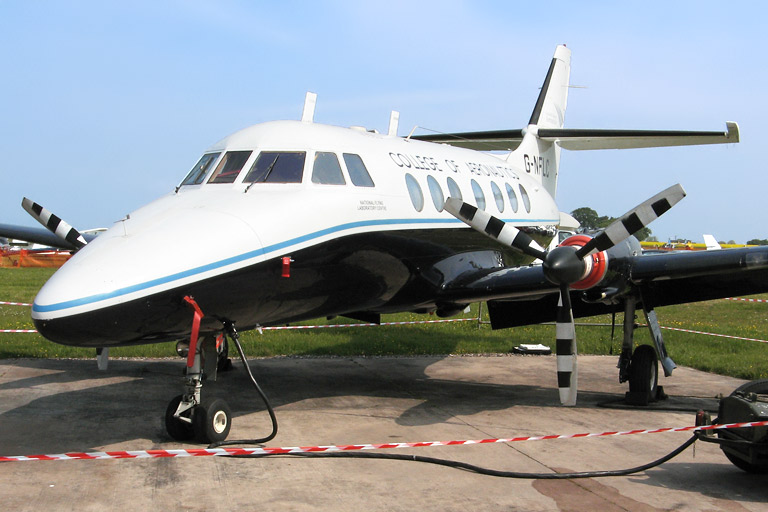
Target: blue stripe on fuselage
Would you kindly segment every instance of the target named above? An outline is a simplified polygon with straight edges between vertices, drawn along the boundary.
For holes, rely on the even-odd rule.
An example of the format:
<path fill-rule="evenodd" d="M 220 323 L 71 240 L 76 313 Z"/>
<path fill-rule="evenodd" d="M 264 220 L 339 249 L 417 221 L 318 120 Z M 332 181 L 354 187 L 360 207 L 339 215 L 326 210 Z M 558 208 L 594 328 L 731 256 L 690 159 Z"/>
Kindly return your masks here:
<path fill-rule="evenodd" d="M 43 305 L 33 304 L 32 311 L 41 313 L 61 310 L 94 303 L 132 293 L 175 281 L 268 254 L 286 249 L 299 244 L 331 234 L 362 227 L 402 225 L 433 224 L 464 224 L 457 219 L 382 219 L 384 220 L 361 221 L 348 223 L 324 229 L 256 250 L 198 267 L 141 283 L 104 293 L 49 305 Z M 548 222 L 556 225 L 557 220 L 543 219 L 539 220 L 531 219 L 522 220 L 518 218 L 517 222 Z M 511 219 L 507 219 L 503 221 L 513 223 L 517 221 Z"/>

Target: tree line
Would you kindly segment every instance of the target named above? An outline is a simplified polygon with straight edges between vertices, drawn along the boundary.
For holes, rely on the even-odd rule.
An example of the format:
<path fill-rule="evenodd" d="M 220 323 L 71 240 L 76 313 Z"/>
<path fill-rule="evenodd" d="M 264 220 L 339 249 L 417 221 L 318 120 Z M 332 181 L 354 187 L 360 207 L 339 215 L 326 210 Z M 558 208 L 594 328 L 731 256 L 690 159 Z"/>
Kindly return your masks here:
<path fill-rule="evenodd" d="M 587 207 L 581 207 L 572 211 L 571 214 L 580 224 L 583 231 L 595 231 L 603 229 L 617 218 L 606 216 L 600 216 L 594 209 Z M 644 227 L 634 235 L 640 242 L 651 238 L 652 232 L 649 227 Z M 755 239 L 747 240 L 746 245 L 756 245 L 763 246 L 768 245 L 768 239 Z M 732 244 L 736 243 L 732 240 L 727 242 L 720 242 L 721 244 L 725 243 Z"/>
<path fill-rule="evenodd" d="M 582 230 L 587 231 L 601 230 L 617 219 L 609 216 L 600 216 L 594 209 L 587 207 L 581 207 L 572 211 L 571 214 L 580 224 Z M 633 235 L 640 241 L 648 239 L 652 233 L 651 229 L 646 226 Z"/>

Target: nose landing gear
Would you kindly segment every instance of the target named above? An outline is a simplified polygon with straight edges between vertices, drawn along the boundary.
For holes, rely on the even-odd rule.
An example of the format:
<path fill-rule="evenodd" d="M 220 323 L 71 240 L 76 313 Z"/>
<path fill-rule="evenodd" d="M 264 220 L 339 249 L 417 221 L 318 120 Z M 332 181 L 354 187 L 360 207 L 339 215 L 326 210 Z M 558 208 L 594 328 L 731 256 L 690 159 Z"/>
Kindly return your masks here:
<path fill-rule="evenodd" d="M 205 378 L 216 380 L 217 372 L 231 367 L 231 362 L 228 358 L 227 339 L 223 333 L 217 337 L 207 336 L 198 343 L 199 327 L 203 314 L 196 302 L 190 297 L 184 297 L 186 301 L 194 311 L 192 333 L 188 347 L 185 342 L 177 345 L 177 352 L 187 358 L 184 381 L 184 393 L 172 399 L 166 410 L 165 417 L 166 432 L 176 441 L 189 441 L 193 439 L 201 443 L 209 444 L 224 441 L 229 433 L 231 425 L 231 411 L 225 400 L 217 399 L 201 398 L 202 383 Z"/>
<path fill-rule="evenodd" d="M 177 441 L 187 441 L 194 440 L 201 443 L 208 444 L 224 441 L 229 433 L 231 425 L 231 410 L 227 403 L 221 399 L 201 398 L 202 380 L 212 374 L 215 381 L 218 358 L 214 355 L 213 373 L 208 373 L 203 370 L 204 365 L 200 362 L 210 350 L 205 349 L 206 345 L 211 345 L 214 339 L 206 338 L 198 346 L 192 366 L 186 368 L 184 381 L 185 393 L 177 396 L 168 405 L 165 416 L 165 424 L 168 434 Z"/>

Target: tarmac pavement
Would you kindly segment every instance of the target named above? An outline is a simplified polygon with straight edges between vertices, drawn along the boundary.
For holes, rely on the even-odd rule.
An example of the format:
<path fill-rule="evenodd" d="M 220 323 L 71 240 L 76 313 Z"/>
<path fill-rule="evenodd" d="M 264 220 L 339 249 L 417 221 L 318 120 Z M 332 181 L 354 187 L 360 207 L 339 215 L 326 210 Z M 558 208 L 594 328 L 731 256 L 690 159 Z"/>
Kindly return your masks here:
<path fill-rule="evenodd" d="M 410 461 L 288 458 L 239 459 L 227 457 L 14 462 L 0 463 L 0 486 L 3 510 L 321 510 L 634 510 L 767 510 L 768 494 L 765 476 L 747 474 L 732 466 L 715 444 L 700 443 L 660 467 L 629 476 L 574 480 L 506 479 Z M 626 388 L 618 383 L 615 357 L 579 356 L 579 404 L 571 409 L 559 406 L 554 356 L 506 356 L 367 358 L 276 358 L 251 360 L 253 372 L 271 399 L 279 421 L 279 434 L 268 446 L 287 446 L 460 440 L 692 426 L 696 410 L 703 408 L 716 413 L 718 393 L 727 395 L 744 381 L 680 367 L 662 383 L 670 399 L 641 409 L 620 404 Z M 94 360 L 0 360 L 0 456 L 77 452 L 193 448 L 170 439 L 163 428 L 163 414 L 170 399 L 181 392 L 183 360 L 111 360 L 107 372 L 98 371 Z M 690 432 L 389 450 L 395 452 L 462 461 L 500 470 L 543 473 L 619 469 L 640 465 L 665 455 L 689 438 Z M 238 361 L 233 371 L 220 375 L 218 382 L 206 382 L 203 391 L 227 399 L 235 415 L 229 439 L 262 437 L 270 431 L 270 419 Z"/>

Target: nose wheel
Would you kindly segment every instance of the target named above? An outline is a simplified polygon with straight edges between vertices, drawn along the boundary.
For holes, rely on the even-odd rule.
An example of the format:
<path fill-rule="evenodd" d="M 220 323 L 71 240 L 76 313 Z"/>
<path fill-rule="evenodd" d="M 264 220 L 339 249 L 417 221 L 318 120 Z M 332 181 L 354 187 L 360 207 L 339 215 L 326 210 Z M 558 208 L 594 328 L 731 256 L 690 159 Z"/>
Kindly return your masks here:
<path fill-rule="evenodd" d="M 194 408 L 192 418 L 192 429 L 195 438 L 198 442 L 206 444 L 217 443 L 225 440 L 229 433 L 231 425 L 231 411 L 227 403 L 221 399 L 216 399 L 212 400 L 203 400 L 203 402 Z"/>
<path fill-rule="evenodd" d="M 202 403 L 196 405 L 177 416 L 176 412 L 183 399 L 183 395 L 179 395 L 169 402 L 165 416 L 165 425 L 167 433 L 176 441 L 185 442 L 194 440 L 203 444 L 217 443 L 225 440 L 230 432 L 232 416 L 231 409 L 223 399 L 203 399 Z"/>

